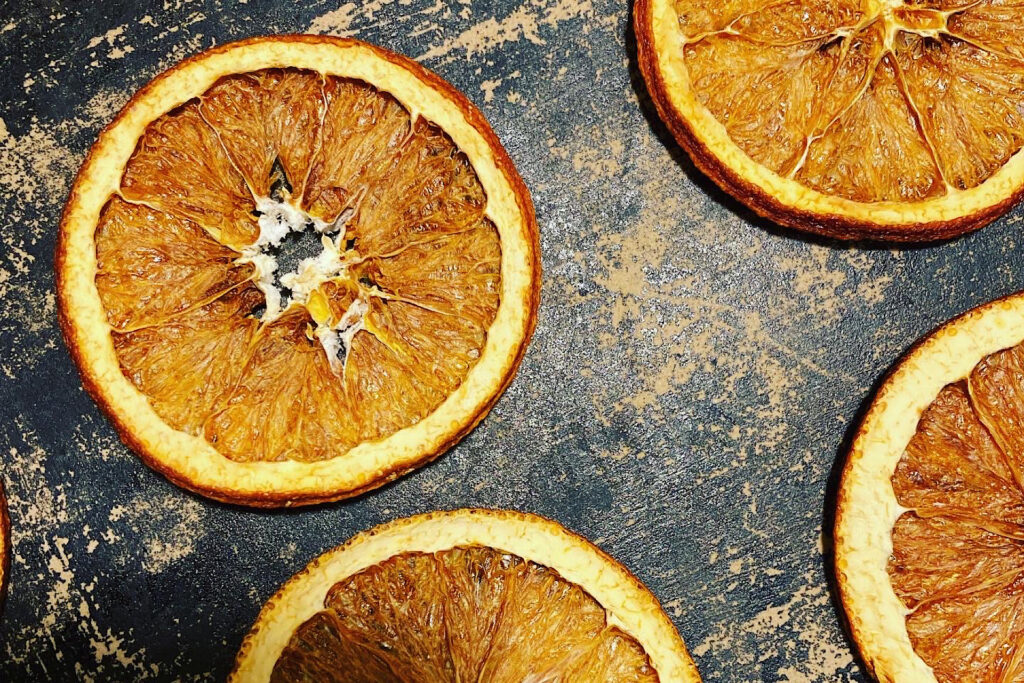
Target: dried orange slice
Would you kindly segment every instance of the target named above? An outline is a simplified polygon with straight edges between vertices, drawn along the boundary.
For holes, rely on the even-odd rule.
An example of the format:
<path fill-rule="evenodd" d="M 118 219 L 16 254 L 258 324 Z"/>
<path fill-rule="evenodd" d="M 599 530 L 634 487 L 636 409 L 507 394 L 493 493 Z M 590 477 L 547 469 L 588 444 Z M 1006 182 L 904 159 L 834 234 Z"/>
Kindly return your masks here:
<path fill-rule="evenodd" d="M 8 507 L 3 484 L 4 483 L 0 482 L 0 610 L 2 610 L 5 601 L 10 569 L 11 542 L 10 535 L 10 521 L 8 511 Z"/>
<path fill-rule="evenodd" d="M 1024 433 L 1024 294 L 1018 294 L 972 310 L 925 338 L 901 361 L 879 390 L 856 436 L 843 472 L 835 528 L 836 570 L 841 597 L 856 641 L 878 679 L 897 682 L 1015 681 L 1024 679 Z"/>
<path fill-rule="evenodd" d="M 659 114 L 699 167 L 726 191 L 762 215 L 789 226 L 840 238 L 927 240 L 950 237 L 981 226 L 1004 213 L 1024 192 L 1024 56 L 1019 37 L 1024 34 L 1024 5 L 1015 0 L 637 0 L 635 22 L 640 66 Z"/>
<path fill-rule="evenodd" d="M 66 208 L 58 244 L 57 271 L 62 330 L 88 390 L 113 420 L 122 437 L 145 461 L 185 488 L 225 501 L 257 505 L 303 504 L 342 498 L 378 486 L 442 453 L 481 419 L 513 376 L 534 325 L 539 287 L 538 232 L 528 192 L 483 116 L 451 86 L 408 59 L 357 41 L 308 36 L 279 36 L 223 45 L 176 66 L 143 88 L 101 135 L 80 171 Z"/>
<path fill-rule="evenodd" d="M 385 682 L 392 681 L 480 681 L 517 683 L 522 681 L 695 682 L 700 678 L 685 646 L 654 596 L 628 571 L 589 542 L 544 518 L 510 511 L 460 510 L 425 514 L 380 526 L 317 558 L 269 599 L 242 645 L 230 681 L 238 683 L 305 681 Z"/>

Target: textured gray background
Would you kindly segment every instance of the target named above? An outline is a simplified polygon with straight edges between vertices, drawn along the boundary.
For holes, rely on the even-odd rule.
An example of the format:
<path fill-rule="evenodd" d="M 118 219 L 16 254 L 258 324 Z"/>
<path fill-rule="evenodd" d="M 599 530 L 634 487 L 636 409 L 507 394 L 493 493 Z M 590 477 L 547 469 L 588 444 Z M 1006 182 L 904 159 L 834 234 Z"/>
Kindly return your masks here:
<path fill-rule="evenodd" d="M 262 601 L 312 557 L 380 521 L 432 509 L 470 505 L 510 507 L 543 513 L 590 537 L 634 571 L 664 603 L 708 681 L 863 681 L 830 598 L 826 550 L 834 464 L 871 388 L 897 356 L 928 329 L 967 308 L 1022 287 L 1016 257 L 1021 210 L 970 238 L 919 249 L 853 248 L 798 236 L 755 220 L 696 173 L 656 119 L 637 73 L 628 4 L 609 0 L 378 0 L 356 3 L 224 2 L 169 0 L 157 2 L 0 3 L 0 204 L 4 218 L 0 264 L 0 449 L 14 526 L 13 584 L 0 629 L 0 680 L 221 680 Z M 518 378 L 483 425 L 440 461 L 358 501 L 295 512 L 253 512 L 207 502 L 179 490 L 143 466 L 120 442 L 83 391 L 57 333 L 51 255 L 59 214 L 72 178 L 94 136 L 134 91 L 159 71 L 204 47 L 255 34 L 305 31 L 357 36 L 419 59 L 468 94 L 484 111 L 524 176 L 538 208 L 545 273 L 539 326 Z"/>

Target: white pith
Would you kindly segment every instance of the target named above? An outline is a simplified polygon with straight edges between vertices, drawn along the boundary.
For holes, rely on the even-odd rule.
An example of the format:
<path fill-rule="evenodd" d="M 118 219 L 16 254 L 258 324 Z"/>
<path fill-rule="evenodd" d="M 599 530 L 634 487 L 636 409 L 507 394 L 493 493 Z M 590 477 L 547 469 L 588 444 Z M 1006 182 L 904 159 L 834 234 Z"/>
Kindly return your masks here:
<path fill-rule="evenodd" d="M 333 326 L 323 323 L 319 324 L 315 330 L 315 334 L 326 352 L 328 360 L 333 371 L 339 375 L 343 372 L 348 359 L 347 350 L 351 348 L 354 337 L 360 330 L 364 329 L 364 317 L 369 309 L 367 302 L 357 298 L 350 305 L 337 324 Z M 346 352 L 343 360 L 341 355 L 342 349 Z"/>
<path fill-rule="evenodd" d="M 254 243 L 243 248 L 238 263 L 252 263 L 256 271 L 253 282 L 265 296 L 265 309 L 261 317 L 261 323 L 268 324 L 279 318 L 290 307 L 307 303 L 311 294 L 326 282 L 345 275 L 349 264 L 345 258 L 344 246 L 346 234 L 346 223 L 352 212 L 345 212 L 334 222 L 328 223 L 316 218 L 287 202 L 264 197 L 256 199 L 256 209 L 258 213 L 259 236 Z M 350 348 L 353 337 L 363 326 L 363 317 L 368 311 L 368 305 L 363 299 L 356 299 L 336 323 L 318 320 L 315 335 L 320 342 L 334 371 L 339 373 L 345 367 L 340 353 Z M 293 271 L 283 274 L 278 278 L 282 286 L 290 290 L 287 302 L 282 305 L 283 297 L 281 289 L 275 284 L 275 275 L 279 266 L 276 258 L 266 250 L 271 247 L 278 247 L 289 233 L 305 231 L 310 228 L 321 234 L 322 252 L 317 256 L 304 258 Z M 330 233 L 337 233 L 333 240 Z"/>

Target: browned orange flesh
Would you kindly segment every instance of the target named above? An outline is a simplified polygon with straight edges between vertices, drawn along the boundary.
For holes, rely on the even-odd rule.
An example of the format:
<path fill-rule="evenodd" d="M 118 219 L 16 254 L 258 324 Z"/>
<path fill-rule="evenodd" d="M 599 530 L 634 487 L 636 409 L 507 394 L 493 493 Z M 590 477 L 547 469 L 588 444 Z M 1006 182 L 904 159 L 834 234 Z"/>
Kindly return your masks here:
<path fill-rule="evenodd" d="M 316 460 L 328 458 L 349 449 L 358 442 L 358 427 L 354 424 L 344 385 L 331 371 L 322 348 L 305 333 L 310 320 L 305 311 L 295 310 L 262 328 L 247 355 L 248 361 L 240 370 L 232 390 L 206 422 L 203 436 L 223 454 L 235 460 Z"/>
<path fill-rule="evenodd" d="M 292 195 L 302 196 L 313 156 L 320 141 L 319 129 L 326 104 L 320 75 L 310 71 L 272 69 L 254 74 L 243 74 L 224 78 L 203 96 L 201 108 L 203 116 L 219 134 L 224 147 L 255 195 L 265 197 L 270 195 L 271 173 L 275 160 L 279 160 L 293 188 Z"/>
<path fill-rule="evenodd" d="M 378 183 L 366 192 L 360 212 L 355 216 L 353 232 L 364 253 L 382 256 L 392 255 L 402 249 L 444 236 L 478 228 L 482 220 L 486 199 L 475 173 L 465 156 L 459 152 L 445 134 L 435 126 L 418 119 L 412 126 L 386 175 L 387 181 Z"/>
<path fill-rule="evenodd" d="M 916 2 L 868 14 L 861 0 L 676 0 L 685 63 L 696 95 L 744 152 L 761 164 L 814 190 L 861 202 L 917 202 L 981 185 L 1024 146 L 1024 57 L 1024 3 L 1019 0 Z"/>
<path fill-rule="evenodd" d="M 96 234 L 97 254 L 97 287 L 109 321 L 114 328 L 120 330 L 157 324 L 188 309 L 210 301 L 252 278 L 254 270 L 251 264 L 234 264 L 239 254 L 216 241 L 194 222 L 140 205 L 130 204 L 115 196 L 101 214 Z"/>
<path fill-rule="evenodd" d="M 255 335 L 256 321 L 244 315 L 262 300 L 261 292 L 247 284 L 205 305 L 170 318 L 160 323 L 123 333 L 113 332 L 114 345 L 123 373 L 148 397 L 153 408 L 173 427 L 192 434 L 200 434 L 203 423 L 218 407 L 228 400 L 243 368 L 237 359 L 247 357 Z"/>
<path fill-rule="evenodd" d="M 431 554 L 411 553 L 399 555 L 362 571 L 332 586 L 324 602 L 324 609 L 297 628 L 275 666 L 271 679 L 276 683 L 311 681 L 356 683 L 390 681 L 522 683 L 531 680 L 655 683 L 659 678 L 643 648 L 634 638 L 607 622 L 606 612 L 591 596 L 550 569 L 494 549 L 474 546 L 456 548 Z"/>
<path fill-rule="evenodd" d="M 258 235 L 258 228 L 252 213 L 252 196 L 242 176 L 233 165 L 214 131 L 202 118 L 198 102 L 193 101 L 157 119 L 147 128 L 126 168 L 122 181 L 121 193 L 125 199 L 147 205 L 192 221 L 213 232 L 223 243 L 237 247 L 252 243 Z"/>
<path fill-rule="evenodd" d="M 899 503 L 910 510 L 900 517 L 892 532 L 893 550 L 888 569 L 894 590 L 911 611 L 905 620 L 915 652 L 932 667 L 939 682 L 1020 680 L 1024 675 L 1024 490 L 1021 486 L 1024 439 L 1021 429 L 1024 419 L 1024 345 L 990 355 L 977 365 L 968 379 L 945 387 L 924 414 L 891 480 Z"/>
<path fill-rule="evenodd" d="M 97 283 L 123 373 L 145 394 L 156 413 L 173 427 L 203 437 L 222 454 L 236 461 L 321 460 L 340 456 L 362 442 L 382 439 L 425 418 L 460 386 L 481 355 L 500 303 L 501 251 L 499 231 L 485 216 L 486 196 L 469 161 L 439 127 L 411 115 L 393 97 L 361 82 L 292 69 L 272 69 L 222 78 L 202 96 L 157 119 L 148 128 L 126 168 L 120 190 L 108 202 L 96 231 Z M 367 311 L 340 364 L 332 364 L 314 331 L 320 320 L 298 303 L 274 320 L 260 323 L 257 309 L 265 299 L 255 286 L 256 270 L 240 253 L 259 236 L 255 201 L 274 195 L 322 221 L 346 220 L 346 271 L 319 286 L 333 326 L 356 300 L 364 302 Z M 274 188 L 274 175 L 283 171 L 290 189 Z"/>
<path fill-rule="evenodd" d="M 354 207 L 367 192 L 376 187 L 395 162 L 396 156 L 404 146 L 410 133 L 411 122 L 409 113 L 393 98 L 363 83 L 331 77 L 326 80 L 323 91 L 326 104 L 319 154 L 313 160 L 304 194 L 303 205 L 310 214 L 328 222 L 335 220 L 345 209 Z"/>

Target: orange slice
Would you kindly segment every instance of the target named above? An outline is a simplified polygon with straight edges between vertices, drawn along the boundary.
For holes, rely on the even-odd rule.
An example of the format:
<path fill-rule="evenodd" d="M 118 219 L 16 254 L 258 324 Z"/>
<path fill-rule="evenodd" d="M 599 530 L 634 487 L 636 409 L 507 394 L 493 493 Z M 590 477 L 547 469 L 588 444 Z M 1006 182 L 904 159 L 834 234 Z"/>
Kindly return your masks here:
<path fill-rule="evenodd" d="M 10 521 L 3 483 L 0 481 L 0 610 L 2 610 L 6 596 L 10 570 L 11 539 L 10 534 Z"/>
<path fill-rule="evenodd" d="M 856 436 L 843 472 L 835 528 L 836 571 L 841 596 L 854 636 L 870 668 L 880 680 L 899 682 L 1017 681 L 1024 677 L 1024 435 L 1024 294 L 1018 294 L 972 310 L 925 338 L 901 361 L 879 390 Z"/>
<path fill-rule="evenodd" d="M 242 645 L 229 680 L 235 683 L 306 681 L 384 682 L 393 681 L 480 681 L 516 683 L 521 681 L 696 682 L 700 678 L 685 646 L 654 596 L 627 570 L 584 539 L 543 518 L 510 511 L 462 510 L 426 514 L 382 525 L 321 556 L 290 580 L 268 601 Z"/>
<path fill-rule="evenodd" d="M 757 212 L 784 225 L 845 239 L 935 240 L 978 228 L 1003 214 L 1024 192 L 1024 55 L 1019 38 L 1024 32 L 1024 5 L 1015 0 L 637 0 L 635 22 L 640 66 L 659 114 L 698 167 L 725 190 Z"/>
<path fill-rule="evenodd" d="M 88 390 L 141 458 L 177 483 L 212 498 L 252 505 L 295 505 L 342 498 L 373 488 L 439 455 L 480 421 L 514 374 L 534 325 L 539 291 L 538 236 L 529 194 L 482 114 L 448 84 L 409 60 L 357 41 L 308 36 L 279 36 L 223 45 L 177 65 L 140 91 L 99 138 L 83 165 L 66 206 L 58 245 L 57 270 L 62 329 Z"/>

